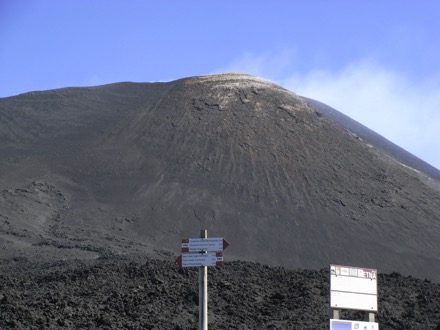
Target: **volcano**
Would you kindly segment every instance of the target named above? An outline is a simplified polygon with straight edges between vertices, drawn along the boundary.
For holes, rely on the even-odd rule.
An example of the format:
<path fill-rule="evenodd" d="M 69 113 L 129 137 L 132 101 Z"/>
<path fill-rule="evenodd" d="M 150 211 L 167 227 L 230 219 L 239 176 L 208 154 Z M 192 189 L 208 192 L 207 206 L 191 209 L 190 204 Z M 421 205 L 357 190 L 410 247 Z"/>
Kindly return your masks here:
<path fill-rule="evenodd" d="M 398 272 L 440 282 L 440 171 L 412 155 L 365 127 L 320 102 L 299 96 L 270 82 L 252 76 L 239 74 L 222 74 L 189 78 L 163 83 L 119 83 L 94 87 L 62 89 L 28 93 L 0 99 L 0 240 L 2 255 L 0 268 L 13 269 L 26 264 L 50 261 L 89 260 L 129 256 L 173 258 L 179 253 L 181 238 L 197 237 L 200 229 L 207 229 L 210 237 L 224 237 L 230 244 L 224 259 L 254 261 L 269 265 L 290 268 L 322 269 L 331 263 L 376 268 L 381 272 Z"/>

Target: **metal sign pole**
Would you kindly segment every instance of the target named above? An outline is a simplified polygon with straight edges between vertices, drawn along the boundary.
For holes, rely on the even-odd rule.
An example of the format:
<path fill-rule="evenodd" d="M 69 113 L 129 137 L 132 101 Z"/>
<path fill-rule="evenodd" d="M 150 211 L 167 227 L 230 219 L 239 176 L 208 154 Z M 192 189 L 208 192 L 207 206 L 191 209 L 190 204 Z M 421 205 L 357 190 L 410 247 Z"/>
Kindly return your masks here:
<path fill-rule="evenodd" d="M 208 330 L 208 280 L 207 267 L 202 265 L 199 269 L 199 330 Z M 200 238 L 207 238 L 207 230 L 200 230 Z"/>
<path fill-rule="evenodd" d="M 208 330 L 208 277 L 207 266 L 223 266 L 223 255 L 222 251 L 228 247 L 229 243 L 222 237 L 216 237 L 208 238 L 207 230 L 201 230 L 199 238 L 183 238 L 181 247 L 182 255 L 178 256 L 175 262 L 182 267 L 199 267 L 199 330 Z"/>
<path fill-rule="evenodd" d="M 365 316 L 365 320 L 368 322 L 375 322 L 375 313 L 373 312 L 366 312 Z"/>

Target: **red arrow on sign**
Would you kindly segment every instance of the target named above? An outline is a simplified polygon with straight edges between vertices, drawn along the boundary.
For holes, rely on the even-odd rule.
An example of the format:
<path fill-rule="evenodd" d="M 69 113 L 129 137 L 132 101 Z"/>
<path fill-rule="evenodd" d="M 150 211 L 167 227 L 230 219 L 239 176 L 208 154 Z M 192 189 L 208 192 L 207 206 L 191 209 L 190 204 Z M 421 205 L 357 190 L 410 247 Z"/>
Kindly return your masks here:
<path fill-rule="evenodd" d="M 223 250 L 224 250 L 230 245 L 229 242 L 227 242 L 224 238 L 223 241 Z"/>

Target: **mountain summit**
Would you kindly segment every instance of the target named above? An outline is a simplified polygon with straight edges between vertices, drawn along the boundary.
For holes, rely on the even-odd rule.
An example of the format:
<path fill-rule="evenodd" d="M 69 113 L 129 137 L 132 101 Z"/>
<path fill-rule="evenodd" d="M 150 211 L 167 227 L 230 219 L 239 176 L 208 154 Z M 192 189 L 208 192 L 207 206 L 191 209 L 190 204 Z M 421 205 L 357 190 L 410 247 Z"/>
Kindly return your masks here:
<path fill-rule="evenodd" d="M 395 271 L 440 281 L 440 257 L 438 253 L 440 238 L 440 175 L 438 171 L 359 124 L 319 102 L 301 97 L 272 83 L 249 75 L 224 74 L 188 78 L 166 83 L 122 83 L 86 88 L 70 88 L 30 93 L 0 99 L 0 236 L 4 267 L 11 267 L 20 260 L 94 259 L 116 255 L 178 255 L 182 238 L 195 236 L 205 227 L 211 237 L 225 237 L 231 244 L 224 256 L 293 268 L 322 268 L 331 263 L 378 268 L 381 273 Z"/>

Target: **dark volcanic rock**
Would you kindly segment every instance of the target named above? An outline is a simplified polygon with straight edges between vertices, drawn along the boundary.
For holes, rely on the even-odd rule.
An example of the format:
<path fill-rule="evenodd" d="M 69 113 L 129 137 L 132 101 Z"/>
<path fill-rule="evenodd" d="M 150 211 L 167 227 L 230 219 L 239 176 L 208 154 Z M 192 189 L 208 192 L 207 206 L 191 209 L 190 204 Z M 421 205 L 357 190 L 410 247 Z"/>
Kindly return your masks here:
<path fill-rule="evenodd" d="M 136 84 L 125 83 L 89 88 L 70 88 L 52 91 L 29 93 L 0 100 L 0 247 L 2 252 L 1 267 L 5 269 L 20 268 L 24 262 L 105 258 L 121 255 L 164 255 L 177 254 L 181 237 L 194 237 L 200 229 L 207 228 L 210 236 L 224 236 L 231 244 L 226 257 L 258 261 L 269 265 L 321 269 L 331 263 L 357 265 L 440 281 L 440 259 L 438 247 L 440 240 L 440 182 L 414 163 L 405 163 L 405 157 L 397 159 L 382 145 L 367 142 L 335 118 L 316 108 L 307 100 L 268 82 L 247 75 L 217 75 L 185 79 L 167 83 Z"/>
<path fill-rule="evenodd" d="M 180 269 L 170 261 L 149 260 L 145 262 L 100 261 L 91 266 L 67 263 L 51 265 L 55 270 L 34 273 L 6 274 L 0 275 L 0 328 L 6 329 L 197 329 L 198 317 L 198 269 Z M 307 330 L 326 329 L 328 325 L 328 310 L 329 300 L 327 268 L 319 271 L 307 270 L 288 270 L 282 267 L 270 267 L 255 263 L 235 261 L 227 263 L 221 268 L 209 268 L 209 329 L 290 329 Z M 381 330 L 425 330 L 434 329 L 440 321 L 440 285 L 393 273 L 379 275 L 379 311 L 377 318 Z M 362 312 L 346 311 L 341 316 L 346 319 L 363 320 Z"/>

